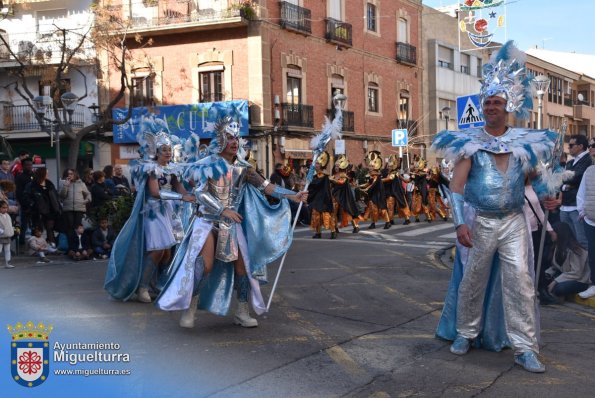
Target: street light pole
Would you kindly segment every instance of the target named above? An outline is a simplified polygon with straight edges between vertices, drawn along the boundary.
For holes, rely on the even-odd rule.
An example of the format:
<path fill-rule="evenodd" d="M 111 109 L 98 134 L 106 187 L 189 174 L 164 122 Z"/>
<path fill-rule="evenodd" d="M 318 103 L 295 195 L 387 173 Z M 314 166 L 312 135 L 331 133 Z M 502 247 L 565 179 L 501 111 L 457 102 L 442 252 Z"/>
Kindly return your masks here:
<path fill-rule="evenodd" d="M 537 125 L 537 129 L 541 129 L 542 127 L 543 100 L 543 98 L 548 89 L 550 84 L 550 80 L 547 76 L 543 75 L 537 75 L 532 81 L 536 89 L 536 93 L 538 100 L 538 112 Z"/>
<path fill-rule="evenodd" d="M 45 124 L 44 122 L 46 111 L 51 108 L 52 101 L 51 97 L 43 95 L 45 96 L 38 96 L 33 99 L 33 102 L 35 106 L 35 111 L 38 115 L 40 120 L 40 126 L 42 130 L 45 130 Z M 53 126 L 53 122 L 54 122 L 51 118 L 49 121 L 49 126 L 50 142 L 52 146 L 54 142 L 53 133 L 54 135 Z M 58 183 L 59 179 L 59 164 L 57 160 L 58 178 L 56 182 Z M 59 151 L 59 141 L 57 147 L 56 145 L 56 150 Z"/>
<path fill-rule="evenodd" d="M 549 88 L 550 80 L 546 75 L 540 75 L 533 78 L 532 83 L 536 89 L 536 93 L 538 100 L 538 107 L 537 128 L 541 130 L 542 125 L 543 97 Z M 537 261 L 535 289 L 538 294 L 539 282 L 539 278 L 541 270 L 546 231 L 549 214 L 549 210 L 547 208 L 544 213 L 544 218 L 541 223 L 542 227 Z"/>
<path fill-rule="evenodd" d="M 71 92 L 67 92 L 61 95 L 61 100 L 67 112 L 68 116 L 67 124 L 71 125 L 72 121 L 72 116 L 77 104 L 80 98 L 75 94 Z M 57 163 L 58 179 L 58 183 L 60 180 L 60 149 L 59 132 L 58 132 L 56 141 L 57 145 L 56 149 Z"/>
<path fill-rule="evenodd" d="M 450 112 L 451 108 L 448 106 L 446 106 L 441 109 L 442 113 L 445 119 L 445 129 L 448 130 L 449 126 Z"/>

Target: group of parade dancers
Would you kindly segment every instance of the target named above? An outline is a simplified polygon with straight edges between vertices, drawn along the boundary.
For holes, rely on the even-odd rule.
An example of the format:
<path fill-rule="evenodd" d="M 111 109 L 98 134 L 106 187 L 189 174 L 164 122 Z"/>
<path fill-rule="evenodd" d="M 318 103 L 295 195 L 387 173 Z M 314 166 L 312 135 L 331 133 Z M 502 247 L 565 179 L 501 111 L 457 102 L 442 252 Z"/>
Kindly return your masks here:
<path fill-rule="evenodd" d="M 390 155 L 385 171 L 380 151 L 370 151 L 366 156 L 369 178 L 362 186 L 353 178 L 348 159 L 342 155 L 335 161 L 338 171 L 330 177 L 325 171 L 331 157 L 323 149 L 331 137 L 324 133 L 313 147 L 315 167 L 307 175 L 307 191 L 295 192 L 274 184 L 258 173 L 243 151 L 237 122 L 227 116 L 208 126 L 213 136 L 209 147 L 201 147 L 199 137 L 193 136 L 181 143 L 156 119 L 147 118 L 143 133 L 138 137 L 143 158 L 132 168 L 137 195 L 130 217 L 115 241 L 108 264 L 104 287 L 114 299 L 156 303 L 158 308 L 169 311 L 183 310 L 179 326 L 193 328 L 198 307 L 223 316 L 228 313 L 235 289 L 238 303 L 233 322 L 245 327 L 255 327 L 259 323 L 249 314 L 249 302 L 257 315 L 267 311 L 259 286 L 267 280 L 267 265 L 286 253 L 292 241 L 291 211 L 288 200 L 309 203 L 314 238 L 320 238 L 322 226 L 331 231 L 331 238 L 336 238 L 339 226 L 353 225 L 353 232 L 357 234 L 361 220 L 371 219 L 370 229 L 382 218 L 386 229 L 391 227 L 395 214 L 407 224 L 424 213 L 428 222 L 440 217 L 446 221 L 451 212 L 457 236 L 457 249 L 451 278 L 436 336 L 453 342 L 449 350 L 455 355 L 465 355 L 472 347 L 498 351 L 508 346 L 514 350 L 514 362 L 530 372 L 543 373 L 546 367 L 539 360 L 539 309 L 535 293 L 531 234 L 523 211 L 525 185 L 528 180 L 545 201 L 554 197 L 562 180 L 557 168 L 564 136 L 548 130 L 534 130 L 508 126 L 508 117 L 512 112 L 519 120 L 527 116 L 532 108 L 529 79 L 520 53 L 510 41 L 484 66 L 480 97 L 486 126 L 462 131 L 442 131 L 434 137 L 432 149 L 446 161 L 441 169 L 427 169 L 423 159 L 406 173 L 402 173 L 398 157 Z M 337 115 L 328 131 L 341 130 L 341 108 L 336 106 Z M 359 210 L 356 200 L 356 190 L 364 193 L 367 206 Z M 271 204 L 267 197 L 274 197 L 279 201 Z M 151 295 L 151 284 L 155 285 L 155 294 Z M 448 208 L 442 198 L 448 198 Z"/>
<path fill-rule="evenodd" d="M 259 323 L 249 314 L 249 301 L 256 313 L 261 314 L 266 309 L 259 285 L 267 280 L 266 265 L 285 253 L 291 243 L 291 214 L 287 199 L 298 202 L 307 200 L 308 192 L 295 192 L 276 185 L 265 179 L 247 162 L 239 134 L 239 124 L 229 115 L 210 125 L 212 137 L 209 147 L 200 144 L 200 139 L 194 134 L 184 142 L 167 132 L 167 127 L 156 118 L 147 118 L 138 137 L 142 158 L 130 167 L 137 191 L 137 196 L 129 219 L 117 236 L 108 264 L 104 287 L 114 299 L 125 301 L 134 300 L 145 303 L 155 302 L 158 308 L 169 311 L 183 310 L 179 326 L 190 328 L 194 326 L 196 309 L 201 308 L 219 315 L 226 315 L 230 307 L 233 291 L 237 292 L 238 305 L 233 322 L 244 327 L 255 327 Z M 281 200 L 276 204 L 270 204 L 265 196 L 271 196 Z"/>
<path fill-rule="evenodd" d="M 366 158 L 368 169 L 367 181 L 360 185 L 355 175 L 350 171 L 352 166 L 345 155 L 338 156 L 335 162 L 335 173 L 329 176 L 325 171 L 329 164 L 330 156 L 326 151 L 319 157 L 315 166 L 316 172 L 308 190 L 309 194 L 308 200 L 311 213 L 311 227 L 315 232 L 313 239 L 321 238 L 322 227 L 331 231 L 330 238 L 336 239 L 340 227 L 353 226 L 353 234 L 360 231 L 359 222 L 370 220 L 369 229 L 375 229 L 379 220 L 384 221 L 384 229 L 390 228 L 394 223 L 395 216 L 403 219 L 404 226 L 410 224 L 412 216 L 419 223 L 421 214 L 425 214 L 425 221 L 431 222 L 439 217 L 444 221 L 448 220 L 449 210 L 445 196 L 444 187 L 448 186 L 450 170 L 449 164 L 445 163 L 428 169 L 425 159 L 419 159 L 408 172 L 403 172 L 401 166 L 402 159 L 393 154 L 388 157 L 386 168 L 383 168 L 383 159 L 380 152 L 375 150 L 367 153 Z M 366 206 L 358 206 L 358 202 L 364 202 Z"/>

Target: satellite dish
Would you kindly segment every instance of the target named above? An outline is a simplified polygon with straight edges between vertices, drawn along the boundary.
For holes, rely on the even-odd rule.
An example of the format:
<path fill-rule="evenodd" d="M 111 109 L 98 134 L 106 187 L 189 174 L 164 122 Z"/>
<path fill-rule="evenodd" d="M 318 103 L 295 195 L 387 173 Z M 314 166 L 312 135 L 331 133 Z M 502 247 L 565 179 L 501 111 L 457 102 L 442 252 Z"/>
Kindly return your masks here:
<path fill-rule="evenodd" d="M 580 102 L 584 102 L 584 95 L 581 93 L 580 92 L 577 96 L 577 100 Z"/>

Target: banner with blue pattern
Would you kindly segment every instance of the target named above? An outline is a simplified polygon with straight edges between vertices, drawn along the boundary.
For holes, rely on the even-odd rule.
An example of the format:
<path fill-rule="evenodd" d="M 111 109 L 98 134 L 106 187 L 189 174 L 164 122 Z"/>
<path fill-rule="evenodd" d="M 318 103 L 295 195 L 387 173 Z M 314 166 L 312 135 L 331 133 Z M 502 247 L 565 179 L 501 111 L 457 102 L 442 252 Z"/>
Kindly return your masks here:
<path fill-rule="evenodd" d="M 186 139 L 192 132 L 203 138 L 210 138 L 210 134 L 204 130 L 208 123 L 215 123 L 220 117 L 231 116 L 237 119 L 240 125 L 240 136 L 247 136 L 249 131 L 248 114 L 248 100 L 236 100 L 232 101 L 180 105 L 168 105 L 148 107 L 137 107 L 132 109 L 132 116 L 125 124 L 113 124 L 114 143 L 122 144 L 129 143 L 137 143 L 136 136 L 141 130 L 143 118 L 148 117 L 156 117 L 165 121 L 169 127 L 170 133 Z M 125 120 L 128 113 L 128 108 L 117 108 L 112 110 L 113 120 Z"/>

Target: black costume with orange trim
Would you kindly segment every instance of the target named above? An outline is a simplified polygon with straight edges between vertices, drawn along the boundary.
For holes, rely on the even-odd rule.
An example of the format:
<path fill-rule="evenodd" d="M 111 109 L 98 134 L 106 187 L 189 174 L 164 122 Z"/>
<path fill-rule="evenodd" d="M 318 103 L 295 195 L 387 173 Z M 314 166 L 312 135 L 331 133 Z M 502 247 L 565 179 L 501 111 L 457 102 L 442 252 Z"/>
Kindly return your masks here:
<path fill-rule="evenodd" d="M 337 160 L 336 164 L 339 166 L 339 174 L 335 177 L 331 179 L 333 196 L 337 205 L 337 226 L 345 227 L 351 222 L 354 228 L 352 232 L 355 233 L 359 232 L 359 211 L 356 204 L 354 189 L 352 189 L 348 175 L 346 174 L 346 170 L 349 165 L 347 158 L 342 154 Z"/>
<path fill-rule="evenodd" d="M 428 190 L 425 167 L 426 163 L 422 158 L 416 164 L 415 168 L 411 170 L 411 178 L 415 184 L 415 188 L 413 192 L 412 206 L 411 209 L 412 213 L 415 217 L 415 221 L 419 223 L 419 215 L 423 212 L 426 217 L 426 221 L 431 222 L 432 218 L 429 211 Z"/>
<path fill-rule="evenodd" d="M 389 157 L 388 165 L 389 167 L 388 174 L 383 179 L 386 198 L 388 215 L 392 225 L 394 222 L 394 214 L 397 213 L 397 217 L 405 219 L 404 224 L 406 225 L 410 223 L 409 217 L 411 215 L 408 203 L 407 204 L 406 193 L 402 181 L 399 175 L 400 161 L 394 154 Z"/>
<path fill-rule="evenodd" d="M 360 220 L 367 220 L 369 217 L 372 221 L 369 230 L 375 228 L 375 224 L 381 216 L 385 223 L 384 229 L 388 229 L 391 225 L 387 209 L 386 196 L 380 170 L 382 167 L 382 159 L 379 151 L 370 151 L 366 157 L 370 168 L 369 172 L 370 176 L 369 182 L 363 186 L 363 191 L 367 193 L 367 206 L 364 214 L 360 216 Z"/>
<path fill-rule="evenodd" d="M 311 211 L 311 221 L 310 226 L 315 232 L 314 238 L 321 238 L 321 231 L 323 226 L 327 229 L 331 231 L 331 239 L 336 238 L 336 218 L 334 210 L 331 182 L 329 177 L 322 169 L 318 169 L 308 187 L 308 204 Z M 323 168 L 328 164 L 329 156 L 327 152 L 323 152 L 317 161 L 320 168 Z"/>
<path fill-rule="evenodd" d="M 448 208 L 442 199 L 439 189 L 440 184 L 448 186 L 448 181 L 441 175 L 437 167 L 430 171 L 430 177 L 427 182 L 428 186 L 428 206 L 430 215 L 432 219 L 436 219 L 436 213 L 445 221 L 449 220 L 448 219 Z"/>

